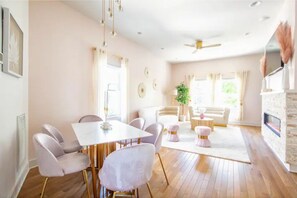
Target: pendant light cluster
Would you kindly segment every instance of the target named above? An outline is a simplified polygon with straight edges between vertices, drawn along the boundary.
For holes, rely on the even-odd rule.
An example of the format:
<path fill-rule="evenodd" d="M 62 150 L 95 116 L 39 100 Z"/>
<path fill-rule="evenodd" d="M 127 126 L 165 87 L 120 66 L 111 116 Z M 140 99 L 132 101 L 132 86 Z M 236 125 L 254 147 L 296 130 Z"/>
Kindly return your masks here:
<path fill-rule="evenodd" d="M 122 12 L 123 10 L 122 4 L 121 0 L 102 0 L 102 17 L 100 22 L 103 26 L 103 44 L 102 42 L 103 47 L 105 47 L 107 46 L 106 37 L 106 24 L 107 26 L 106 17 L 105 19 L 106 13 L 108 17 L 108 18 L 112 20 L 112 30 L 111 32 L 112 36 L 116 36 L 115 27 L 115 6 L 117 11 L 118 9 L 118 12 Z M 107 13 L 106 12 L 106 1 L 108 1 L 107 5 L 108 3 Z"/>

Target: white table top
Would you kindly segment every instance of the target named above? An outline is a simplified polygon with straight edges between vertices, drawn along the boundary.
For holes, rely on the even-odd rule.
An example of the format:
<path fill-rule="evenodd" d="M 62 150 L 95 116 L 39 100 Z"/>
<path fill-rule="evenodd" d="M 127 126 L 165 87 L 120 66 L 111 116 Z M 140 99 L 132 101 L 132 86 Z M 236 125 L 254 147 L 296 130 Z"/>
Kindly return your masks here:
<path fill-rule="evenodd" d="M 131 126 L 127 124 L 117 121 L 110 121 L 108 122 L 112 125 L 112 129 L 108 130 L 103 130 L 101 127 L 102 121 L 100 122 L 92 122 L 78 123 L 74 123 L 73 122 L 72 127 L 81 146 L 86 146 L 107 143 L 114 142 L 118 141 L 145 137 L 151 136 L 153 135 L 149 133 Z"/>

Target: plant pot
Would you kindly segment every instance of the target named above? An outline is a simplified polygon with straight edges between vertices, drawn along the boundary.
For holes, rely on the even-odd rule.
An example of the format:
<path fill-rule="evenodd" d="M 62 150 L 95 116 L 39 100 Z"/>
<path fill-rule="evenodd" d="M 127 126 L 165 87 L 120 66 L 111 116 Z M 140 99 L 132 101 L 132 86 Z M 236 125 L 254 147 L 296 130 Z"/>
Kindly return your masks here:
<path fill-rule="evenodd" d="M 185 122 L 186 120 L 186 116 L 185 115 L 181 115 L 180 114 L 179 119 L 181 122 Z"/>

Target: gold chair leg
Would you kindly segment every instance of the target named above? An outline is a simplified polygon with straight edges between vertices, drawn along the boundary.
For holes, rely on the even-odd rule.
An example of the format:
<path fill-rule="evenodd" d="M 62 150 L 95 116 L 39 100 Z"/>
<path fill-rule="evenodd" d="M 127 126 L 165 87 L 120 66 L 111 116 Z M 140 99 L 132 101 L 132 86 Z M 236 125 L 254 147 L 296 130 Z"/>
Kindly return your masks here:
<path fill-rule="evenodd" d="M 153 198 L 153 197 L 149 183 L 147 182 L 146 184 L 149 191 L 150 197 Z"/>
<path fill-rule="evenodd" d="M 46 187 L 48 179 L 48 177 L 46 177 L 43 185 L 42 191 L 40 195 L 40 198 L 43 198 Z"/>
<path fill-rule="evenodd" d="M 159 153 L 157 153 L 158 156 L 162 167 L 163 171 L 164 174 L 166 179 L 167 185 L 169 185 L 169 182 L 164 168 L 161 158 Z"/>
<path fill-rule="evenodd" d="M 113 197 L 111 198 L 116 198 L 116 196 L 117 192 L 113 192 Z"/>
<path fill-rule="evenodd" d="M 88 178 L 87 171 L 85 170 L 81 171 L 83 172 L 84 180 L 86 185 L 87 195 L 88 193 L 88 198 L 90 198 L 90 193 L 89 189 Z"/>

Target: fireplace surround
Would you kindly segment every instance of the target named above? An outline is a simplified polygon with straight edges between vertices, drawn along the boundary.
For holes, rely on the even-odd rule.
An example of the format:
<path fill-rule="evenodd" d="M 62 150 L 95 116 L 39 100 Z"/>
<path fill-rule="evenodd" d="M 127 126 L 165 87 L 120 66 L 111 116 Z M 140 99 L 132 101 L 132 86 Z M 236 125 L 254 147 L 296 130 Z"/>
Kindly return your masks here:
<path fill-rule="evenodd" d="M 261 94 L 262 98 L 262 120 L 261 131 L 263 138 L 267 144 L 280 160 L 289 171 L 293 172 L 297 172 L 297 92 L 289 91 L 277 91 L 273 92 L 265 92 Z"/>

